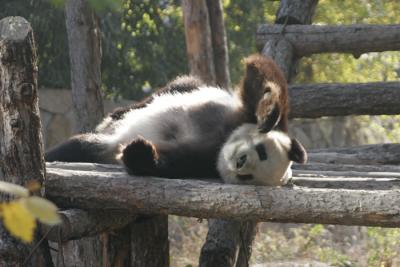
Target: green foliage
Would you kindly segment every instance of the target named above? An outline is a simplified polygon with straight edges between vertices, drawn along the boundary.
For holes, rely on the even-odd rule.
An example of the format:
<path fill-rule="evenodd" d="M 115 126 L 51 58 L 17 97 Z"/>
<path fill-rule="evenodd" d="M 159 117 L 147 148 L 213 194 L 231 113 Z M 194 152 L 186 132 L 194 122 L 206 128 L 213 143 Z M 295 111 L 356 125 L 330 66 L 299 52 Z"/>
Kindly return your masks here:
<path fill-rule="evenodd" d="M 374 228 L 370 227 L 368 230 L 368 237 L 367 241 L 368 255 L 368 266 L 391 266 L 395 258 L 398 258 L 399 253 L 398 249 L 400 244 L 400 229 L 394 229 Z"/>
<path fill-rule="evenodd" d="M 39 85 L 52 88 L 65 87 L 69 87 L 70 82 L 69 59 L 64 14 L 63 10 L 55 8 L 46 0 L 37 0 L 33 1 L 17 0 L 10 1 L 6 0 L 0 0 L 0 18 L 8 16 L 21 16 L 27 19 L 31 24 L 34 31 L 38 54 Z"/>
<path fill-rule="evenodd" d="M 122 5 L 123 1 L 124 0 L 88 0 L 88 2 L 92 8 L 93 8 L 97 11 L 112 10 L 116 11 L 120 9 Z M 49 2 L 54 6 L 60 8 L 64 6 L 66 0 L 46 0 Z"/>
<path fill-rule="evenodd" d="M 177 75 L 188 72 L 185 41 L 183 30 L 182 14 L 179 6 L 174 0 L 158 1 L 154 0 L 142 1 L 125 0 L 122 14 L 108 14 L 103 20 L 103 29 L 105 40 L 113 40 L 109 42 L 104 42 L 103 49 L 103 80 L 107 94 L 115 96 L 120 95 L 127 98 L 139 98 L 152 89 L 160 87 Z"/>
<path fill-rule="evenodd" d="M 386 52 L 382 53 L 370 53 L 364 54 L 358 59 L 349 54 L 332 54 L 314 55 L 308 58 L 302 59 L 299 68 L 301 70 L 296 78 L 296 82 L 302 83 L 313 82 L 362 82 L 383 81 L 398 80 L 400 56 L 400 52 Z M 342 0 L 336 1 L 320 0 L 316 12 L 314 20 L 314 24 L 330 25 L 353 24 L 357 23 L 380 24 L 389 24 L 400 23 L 400 18 L 396 13 L 400 8 L 400 1 L 346 1 Z"/>

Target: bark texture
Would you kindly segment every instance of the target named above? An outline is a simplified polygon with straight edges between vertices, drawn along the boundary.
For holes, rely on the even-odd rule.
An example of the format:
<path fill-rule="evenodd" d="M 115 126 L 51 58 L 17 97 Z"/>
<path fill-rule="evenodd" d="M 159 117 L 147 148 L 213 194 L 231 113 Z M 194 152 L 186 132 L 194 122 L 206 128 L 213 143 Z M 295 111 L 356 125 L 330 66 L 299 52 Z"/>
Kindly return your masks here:
<path fill-rule="evenodd" d="M 384 166 L 378 165 L 363 165 L 341 164 L 321 163 L 309 162 L 306 164 L 296 164 L 292 165 L 292 169 L 297 170 L 323 171 L 350 171 L 374 173 L 375 172 L 381 172 L 383 168 L 384 172 L 391 172 L 400 173 L 400 166 L 394 165 L 389 165 L 385 164 Z"/>
<path fill-rule="evenodd" d="M 150 266 L 159 267 L 169 267 L 169 252 L 168 229 L 168 215 L 154 215 L 149 217 L 143 216 L 138 218 L 135 223 L 130 225 L 131 237 L 131 266 L 134 267 Z"/>
<path fill-rule="evenodd" d="M 280 24 L 289 24 L 287 25 L 296 24 L 311 24 L 315 11 L 316 7 L 318 3 L 318 0 L 281 0 L 281 2 L 278 11 L 277 11 L 275 23 Z"/>
<path fill-rule="evenodd" d="M 227 39 L 224 22 L 223 13 L 222 0 L 207 0 L 207 6 L 209 14 L 209 21 L 211 33 L 213 56 L 213 61 L 215 69 L 216 83 L 219 86 L 223 88 L 230 88 L 229 58 L 228 56 Z"/>
<path fill-rule="evenodd" d="M 215 69 L 213 59 L 212 41 L 207 4 L 205 0 L 182 0 L 182 8 L 184 20 L 185 35 L 186 39 L 187 53 L 191 74 L 200 77 L 205 82 L 212 84 L 216 82 Z"/>
<path fill-rule="evenodd" d="M 323 116 L 367 115 L 383 115 L 400 114 L 400 107 L 399 103 L 400 95 L 400 82 L 378 82 L 374 83 L 360 83 L 338 84 L 321 84 L 299 85 L 289 85 L 289 95 L 291 100 L 290 111 L 290 117 L 294 118 L 315 118 Z"/>
<path fill-rule="evenodd" d="M 124 227 L 136 218 L 125 212 L 101 212 L 91 213 L 86 211 L 75 209 L 71 209 L 69 210 L 65 210 L 60 212 L 62 223 L 54 227 L 46 226 L 42 226 L 42 232 L 45 233 L 49 232 L 47 236 L 47 239 L 54 242 L 62 241 L 63 242 L 70 240 L 79 239 L 83 237 L 92 236 L 105 232 L 109 232 Z"/>
<path fill-rule="evenodd" d="M 5 181 L 22 185 L 32 179 L 37 180 L 41 185 L 44 181 L 45 173 L 45 164 L 43 156 L 43 148 L 39 113 L 37 85 L 37 57 L 32 28 L 28 22 L 22 17 L 8 17 L 0 20 L 0 178 Z M 0 266 L 53 266 L 48 248 L 47 242 L 43 242 L 32 256 L 28 255 L 40 238 L 37 232 L 33 244 L 26 246 L 7 234 L 2 224 L 0 226 Z M 11 199 L 4 194 L 0 196 L 2 202 Z"/>
<path fill-rule="evenodd" d="M 400 162 L 400 144 L 379 144 L 375 145 L 369 145 L 357 146 L 345 148 L 339 148 L 319 149 L 311 150 L 308 154 L 310 162 L 321 163 L 344 165 L 350 164 L 355 165 L 374 165 L 385 164 L 398 165 Z"/>
<path fill-rule="evenodd" d="M 294 46 L 295 54 L 299 57 L 307 56 L 318 53 L 336 52 L 341 53 L 350 53 L 357 57 L 364 53 L 371 52 L 395 51 L 400 49 L 400 25 L 364 25 L 364 24 L 344 26 L 297 25 L 290 25 L 286 26 L 276 25 L 269 25 L 265 24 L 260 26 L 257 31 L 257 35 L 256 39 L 258 48 L 262 49 L 267 41 L 276 38 L 281 38 L 282 34 Z"/>
<path fill-rule="evenodd" d="M 205 244 L 202 248 L 199 261 L 199 267 L 208 267 L 219 266 L 223 267 L 238 266 L 248 266 L 251 254 L 251 246 L 256 233 L 256 223 L 252 221 L 241 221 L 214 219 L 209 219 L 209 232 L 208 232 Z"/>
<path fill-rule="evenodd" d="M 65 8 L 67 33 L 71 66 L 71 85 L 74 110 L 78 119 L 77 132 L 85 132 L 92 131 L 104 116 L 104 111 L 102 98 L 100 89 L 101 85 L 101 46 L 100 31 L 95 13 L 89 6 L 86 0 L 67 0 Z"/>
<path fill-rule="evenodd" d="M 321 189 L 298 187 L 284 187 L 278 188 L 270 187 L 244 186 L 210 183 L 202 181 L 153 178 L 149 177 L 137 178 L 121 173 L 102 173 L 55 169 L 48 169 L 47 196 L 62 207 L 73 207 L 87 209 L 118 210 L 148 214 L 171 214 L 203 218 L 218 218 L 240 220 L 335 224 L 398 227 L 400 223 L 400 195 L 397 190 L 357 190 L 335 189 Z"/>

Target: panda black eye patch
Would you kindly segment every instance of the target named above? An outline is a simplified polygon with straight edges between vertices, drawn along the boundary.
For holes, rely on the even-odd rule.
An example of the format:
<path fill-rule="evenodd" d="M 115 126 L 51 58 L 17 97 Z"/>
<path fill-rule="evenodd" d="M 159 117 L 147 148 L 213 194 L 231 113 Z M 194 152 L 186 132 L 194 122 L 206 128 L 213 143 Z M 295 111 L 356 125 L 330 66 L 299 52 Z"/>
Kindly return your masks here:
<path fill-rule="evenodd" d="M 267 160 L 268 157 L 266 152 L 265 147 L 263 144 L 259 144 L 255 146 L 255 149 L 257 153 L 260 160 L 262 161 Z"/>

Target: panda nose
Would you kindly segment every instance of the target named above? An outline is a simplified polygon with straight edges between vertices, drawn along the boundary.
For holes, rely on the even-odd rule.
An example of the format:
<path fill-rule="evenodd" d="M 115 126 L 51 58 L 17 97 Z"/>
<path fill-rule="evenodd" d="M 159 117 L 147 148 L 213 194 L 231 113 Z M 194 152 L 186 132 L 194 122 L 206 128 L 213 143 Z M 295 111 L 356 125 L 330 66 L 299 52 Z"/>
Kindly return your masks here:
<path fill-rule="evenodd" d="M 245 154 L 241 156 L 237 159 L 236 166 L 237 169 L 241 169 L 245 164 L 247 160 L 247 155 Z"/>

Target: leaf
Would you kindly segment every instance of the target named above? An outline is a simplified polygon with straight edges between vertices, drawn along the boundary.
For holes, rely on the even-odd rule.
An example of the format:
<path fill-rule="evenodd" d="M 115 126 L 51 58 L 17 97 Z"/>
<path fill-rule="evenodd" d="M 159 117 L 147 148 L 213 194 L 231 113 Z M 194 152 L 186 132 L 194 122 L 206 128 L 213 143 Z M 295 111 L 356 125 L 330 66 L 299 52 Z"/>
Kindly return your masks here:
<path fill-rule="evenodd" d="M 14 236 L 19 238 L 25 242 L 32 242 L 36 225 L 35 219 L 22 202 L 21 200 L 18 200 L 7 203 L 2 203 L 2 215 L 4 223 L 5 228 Z"/>
<path fill-rule="evenodd" d="M 28 197 L 29 195 L 29 190 L 19 185 L 14 184 L 2 181 L 0 181 L 0 191 L 10 194 L 21 197 Z"/>
<path fill-rule="evenodd" d="M 46 224 L 53 225 L 60 223 L 61 221 L 59 214 L 57 213 L 58 209 L 53 203 L 43 198 L 35 196 L 30 196 L 32 197 L 25 198 L 21 200 L 25 206 L 28 211 L 36 218 L 41 222 Z"/>

